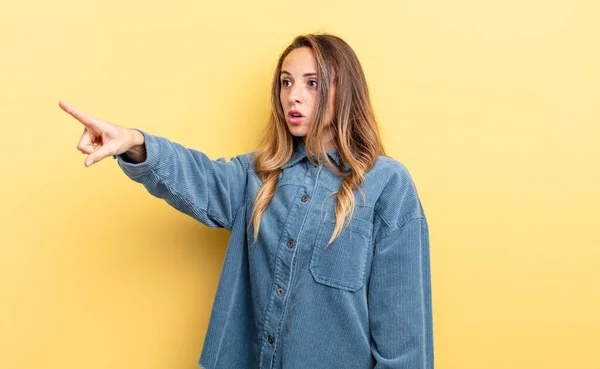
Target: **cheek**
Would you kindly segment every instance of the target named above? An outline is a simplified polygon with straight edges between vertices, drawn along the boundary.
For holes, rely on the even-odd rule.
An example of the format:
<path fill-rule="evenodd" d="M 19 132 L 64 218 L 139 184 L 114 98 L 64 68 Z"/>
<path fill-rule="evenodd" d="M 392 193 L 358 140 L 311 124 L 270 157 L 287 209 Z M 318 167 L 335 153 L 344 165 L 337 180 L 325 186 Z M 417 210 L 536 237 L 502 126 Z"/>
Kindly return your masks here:
<path fill-rule="evenodd" d="M 317 101 L 317 97 L 316 93 L 312 93 L 308 94 L 306 103 L 309 106 L 311 111 L 315 111 L 316 109 Z"/>

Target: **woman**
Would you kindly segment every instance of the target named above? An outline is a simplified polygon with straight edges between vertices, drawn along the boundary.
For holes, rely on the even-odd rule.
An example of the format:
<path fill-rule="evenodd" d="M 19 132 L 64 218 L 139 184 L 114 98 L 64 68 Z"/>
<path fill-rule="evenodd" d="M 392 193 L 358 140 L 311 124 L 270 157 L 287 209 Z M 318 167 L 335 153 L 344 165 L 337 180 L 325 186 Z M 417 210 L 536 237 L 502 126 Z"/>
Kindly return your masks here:
<path fill-rule="evenodd" d="M 60 106 L 86 126 L 77 149 L 88 155 L 87 166 L 113 154 L 126 175 L 145 186 L 149 192 L 210 227 L 223 227 L 232 231 L 199 364 L 203 369 L 255 368 L 314 369 L 433 368 L 433 340 L 428 226 L 415 186 L 405 166 L 385 156 L 369 97 L 366 81 L 358 59 L 348 44 L 338 37 L 326 33 L 296 37 L 279 59 L 272 88 L 272 115 L 263 139 L 256 151 L 226 160 L 211 160 L 203 153 L 139 130 L 113 125 L 91 117 L 61 102 Z"/>

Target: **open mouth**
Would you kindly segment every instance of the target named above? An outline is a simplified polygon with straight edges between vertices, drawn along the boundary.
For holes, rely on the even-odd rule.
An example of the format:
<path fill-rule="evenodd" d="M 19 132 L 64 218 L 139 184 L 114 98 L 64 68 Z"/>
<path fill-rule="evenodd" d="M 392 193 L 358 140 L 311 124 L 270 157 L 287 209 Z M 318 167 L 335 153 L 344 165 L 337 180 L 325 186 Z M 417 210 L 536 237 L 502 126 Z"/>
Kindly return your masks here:
<path fill-rule="evenodd" d="M 288 116 L 294 118 L 299 118 L 304 117 L 299 111 L 295 110 L 291 110 L 290 112 L 289 110 Z"/>
<path fill-rule="evenodd" d="M 296 125 L 301 124 L 304 119 L 305 118 L 303 114 L 296 110 L 292 110 L 288 112 L 288 122 L 291 124 Z"/>

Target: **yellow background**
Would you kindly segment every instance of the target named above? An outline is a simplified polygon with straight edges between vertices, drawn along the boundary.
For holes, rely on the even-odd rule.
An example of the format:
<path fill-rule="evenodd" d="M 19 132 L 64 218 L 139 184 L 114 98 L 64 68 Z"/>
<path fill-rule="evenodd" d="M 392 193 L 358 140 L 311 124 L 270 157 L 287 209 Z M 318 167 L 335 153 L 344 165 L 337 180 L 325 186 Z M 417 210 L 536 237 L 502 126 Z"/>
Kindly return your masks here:
<path fill-rule="evenodd" d="M 441 369 L 599 369 L 600 293 L 600 237 L 598 232 L 600 201 L 600 42 L 599 3 L 594 0 L 320 1 L 289 2 L 260 0 L 227 2 L 169 1 L 3 1 L 0 7 L 0 167 L 3 198 L 0 213 L 0 363 L 2 369 L 62 368 L 194 368 L 201 349 L 228 238 L 227 231 L 209 229 L 147 194 L 142 186 L 129 180 L 110 157 L 88 169 L 76 148 L 83 126 L 60 110 L 56 103 L 61 99 L 93 115 L 121 125 L 137 127 L 203 151 L 215 158 L 251 151 L 268 115 L 270 84 L 277 57 L 296 34 L 323 30 L 340 35 L 356 50 L 365 70 L 389 155 L 407 165 L 418 188 L 430 224 L 432 260 L 436 368 Z"/>

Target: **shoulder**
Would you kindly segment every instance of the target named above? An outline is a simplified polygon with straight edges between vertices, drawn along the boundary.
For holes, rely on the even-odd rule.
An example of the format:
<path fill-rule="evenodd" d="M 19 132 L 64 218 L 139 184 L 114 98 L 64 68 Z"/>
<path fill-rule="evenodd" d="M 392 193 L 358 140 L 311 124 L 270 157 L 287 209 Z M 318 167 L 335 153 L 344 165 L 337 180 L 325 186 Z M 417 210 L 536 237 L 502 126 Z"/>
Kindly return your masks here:
<path fill-rule="evenodd" d="M 255 162 L 256 152 L 247 152 L 238 155 L 233 159 L 237 160 L 241 165 L 245 172 L 245 175 L 257 184 L 260 185 L 262 182 L 259 177 L 255 169 Z"/>
<path fill-rule="evenodd" d="M 249 171 L 253 170 L 254 164 L 255 153 L 253 152 L 249 152 L 245 153 L 242 153 L 237 155 L 230 158 L 229 162 L 234 163 L 236 163 L 242 166 L 245 170 Z M 225 159 L 224 157 L 219 159 L 219 160 L 224 161 Z"/>
<path fill-rule="evenodd" d="M 384 156 L 379 156 L 374 166 L 369 172 L 369 176 L 380 185 L 379 195 L 374 208 L 375 215 L 379 217 L 383 224 L 382 225 L 391 231 L 400 227 L 409 220 L 416 218 L 425 218 L 424 211 L 418 193 L 416 186 L 408 169 L 403 163 L 392 158 Z"/>

